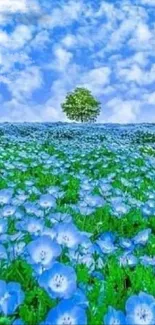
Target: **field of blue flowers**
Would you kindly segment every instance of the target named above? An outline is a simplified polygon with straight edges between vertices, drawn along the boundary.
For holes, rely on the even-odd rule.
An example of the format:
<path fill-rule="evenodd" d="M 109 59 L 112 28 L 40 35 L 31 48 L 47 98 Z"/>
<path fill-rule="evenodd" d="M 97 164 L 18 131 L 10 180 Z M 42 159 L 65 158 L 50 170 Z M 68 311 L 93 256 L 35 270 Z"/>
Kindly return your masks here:
<path fill-rule="evenodd" d="M 155 141 L 155 125 L 88 125 L 58 123 L 54 124 L 10 124 L 6 123 L 0 126 L 0 324 L 29 325 L 149 325 L 155 324 Z"/>

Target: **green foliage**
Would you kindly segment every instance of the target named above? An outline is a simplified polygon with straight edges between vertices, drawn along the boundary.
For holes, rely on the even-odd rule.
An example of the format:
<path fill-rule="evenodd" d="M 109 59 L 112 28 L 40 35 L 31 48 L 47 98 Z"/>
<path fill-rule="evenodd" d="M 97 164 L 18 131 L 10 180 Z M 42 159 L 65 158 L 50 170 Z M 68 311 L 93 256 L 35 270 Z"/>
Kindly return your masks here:
<path fill-rule="evenodd" d="M 10 318 L 6 317 L 0 317 L 0 325 L 11 325 L 12 324 L 12 320 Z"/>
<path fill-rule="evenodd" d="M 89 271 L 87 267 L 83 264 L 78 264 L 80 265 L 77 265 L 75 269 L 76 269 L 77 278 L 78 282 L 82 282 L 88 284 L 90 279 Z"/>
<path fill-rule="evenodd" d="M 142 230 L 149 226 L 152 227 L 151 222 L 155 222 L 151 218 L 147 220 L 143 218 L 139 209 L 133 209 L 128 213 L 121 218 L 120 219 L 113 216 L 108 205 L 106 205 L 102 208 L 98 208 L 92 215 L 88 216 L 83 216 L 77 213 L 72 213 L 74 216 L 74 220 L 79 229 L 83 231 L 89 232 L 93 234 L 92 238 L 93 240 L 96 238 L 103 232 L 109 231 L 109 229 L 117 234 L 122 237 L 128 237 L 130 238 L 134 236 L 138 233 L 138 231 Z M 129 226 L 130 223 L 130 228 Z"/>
<path fill-rule="evenodd" d="M 149 267 L 145 267 L 141 265 L 137 265 L 134 269 L 125 267 L 126 268 L 120 267 L 115 257 L 110 257 L 107 262 L 103 270 L 105 278 L 105 281 L 100 281 L 96 280 L 92 287 L 88 292 L 89 306 L 88 312 L 88 316 L 89 324 L 92 325 L 96 324 L 97 325 L 103 323 L 103 317 L 106 313 L 109 305 L 119 310 L 124 310 L 126 301 L 131 295 L 135 294 L 139 294 L 140 291 L 143 291 L 153 295 L 155 291 L 154 274 L 153 270 Z"/>
<path fill-rule="evenodd" d="M 84 88 L 77 87 L 72 93 L 68 93 L 66 97 L 65 101 L 61 106 L 64 113 L 66 113 L 67 117 L 72 120 L 84 122 L 94 122 L 99 114 L 100 112 L 100 103 L 94 98 L 89 90 Z"/>
<path fill-rule="evenodd" d="M 0 278 L 8 282 L 11 281 L 19 282 L 24 290 L 28 290 L 34 287 L 35 283 L 34 277 L 33 276 L 33 272 L 31 266 L 21 259 L 16 259 L 18 260 L 15 260 L 7 267 L 2 264 L 1 263 L 0 270 Z"/>
<path fill-rule="evenodd" d="M 34 287 L 33 290 L 27 292 L 25 298 L 24 303 L 19 309 L 19 314 L 23 321 L 28 325 L 36 325 L 40 323 L 40 322 L 44 320 L 49 310 L 54 307 L 57 303 L 57 301 L 55 300 L 50 299 L 46 292 L 42 289 L 38 287 Z"/>

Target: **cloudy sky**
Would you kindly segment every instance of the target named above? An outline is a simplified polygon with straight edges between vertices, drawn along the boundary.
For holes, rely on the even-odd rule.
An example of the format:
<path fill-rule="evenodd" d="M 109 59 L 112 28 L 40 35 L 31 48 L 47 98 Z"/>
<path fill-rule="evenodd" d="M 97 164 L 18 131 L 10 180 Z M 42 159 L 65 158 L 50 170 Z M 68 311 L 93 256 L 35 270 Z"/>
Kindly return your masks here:
<path fill-rule="evenodd" d="M 102 102 L 102 111 L 97 122 L 133 123 L 138 122 L 155 122 L 155 0 L 50 0 L 0 0 L 0 122 L 7 121 L 66 121 L 65 117 L 61 111 L 60 103 L 64 100 L 66 93 L 78 86 L 84 86 L 91 90 L 94 96 Z"/>

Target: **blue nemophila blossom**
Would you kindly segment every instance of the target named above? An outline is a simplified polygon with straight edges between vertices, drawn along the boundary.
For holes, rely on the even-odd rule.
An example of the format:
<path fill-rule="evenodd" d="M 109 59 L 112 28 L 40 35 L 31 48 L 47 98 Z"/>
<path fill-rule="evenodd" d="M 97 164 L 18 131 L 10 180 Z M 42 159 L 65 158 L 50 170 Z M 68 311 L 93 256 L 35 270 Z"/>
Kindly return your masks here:
<path fill-rule="evenodd" d="M 54 308 L 50 310 L 44 323 L 41 324 L 44 325 L 86 325 L 87 323 L 87 318 L 86 314 L 85 309 L 82 308 L 78 306 L 71 301 L 63 300 Z"/>
<path fill-rule="evenodd" d="M 27 232 L 32 235 L 37 236 L 41 234 L 44 228 L 44 220 L 33 217 L 27 217 L 25 218 L 23 219 L 25 220 L 22 220 L 16 223 L 16 229 L 20 230 L 24 232 Z"/>
<path fill-rule="evenodd" d="M 72 222 L 72 216 L 66 213 L 59 212 L 55 212 L 55 213 L 50 214 L 48 217 L 53 224 L 60 222 L 64 222 L 68 223 Z"/>
<path fill-rule="evenodd" d="M 149 266 L 155 266 L 155 256 L 153 257 L 149 257 L 151 256 L 143 255 L 145 256 L 140 256 L 140 261 L 142 265 Z"/>
<path fill-rule="evenodd" d="M 146 202 L 148 206 L 152 209 L 155 209 L 155 198 L 151 200 L 150 198 L 147 202 Z"/>
<path fill-rule="evenodd" d="M 14 325 L 24 325 L 24 321 L 23 323 L 22 319 L 17 319 L 11 324 Z"/>
<path fill-rule="evenodd" d="M 34 203 L 30 202 L 26 202 L 25 204 L 24 202 L 24 207 L 25 209 L 27 214 L 33 215 L 38 217 L 42 217 L 43 215 L 43 211 L 41 211 L 40 207 L 35 204 L 37 203 L 32 202 Z"/>
<path fill-rule="evenodd" d="M 99 271 L 93 271 L 91 275 L 95 278 L 100 279 L 98 280 L 104 281 L 104 277 L 102 273 Z"/>
<path fill-rule="evenodd" d="M 83 264 L 88 268 L 89 272 L 90 273 L 94 271 L 96 266 L 96 264 L 95 260 L 93 256 L 89 254 L 87 254 L 80 256 L 80 255 L 78 256 L 77 263 L 79 264 Z"/>
<path fill-rule="evenodd" d="M 81 289 L 77 288 L 77 289 L 73 295 L 69 300 L 68 298 L 68 302 L 70 299 L 74 304 L 83 308 L 87 308 L 89 306 L 89 302 L 85 294 Z"/>
<path fill-rule="evenodd" d="M 138 233 L 133 239 L 134 244 L 137 245 L 145 245 L 147 242 L 149 238 L 149 234 L 150 235 L 152 231 L 149 227 L 148 229 L 143 230 Z"/>
<path fill-rule="evenodd" d="M 126 313 L 127 317 L 126 318 L 126 322 L 127 324 L 136 325 L 154 325 L 155 323 L 155 298 L 152 296 L 146 293 L 142 292 L 140 292 L 139 295 L 134 295 L 129 298 L 126 303 Z"/>
<path fill-rule="evenodd" d="M 42 232 L 42 236 L 45 235 L 49 236 L 52 240 L 55 239 L 56 235 L 56 233 L 53 228 L 44 227 L 44 228 Z"/>
<path fill-rule="evenodd" d="M 91 184 L 89 180 L 87 180 L 83 182 L 80 187 L 81 187 L 80 193 L 82 193 L 80 194 L 84 193 L 92 191 L 92 190 L 94 186 L 92 183 Z"/>
<path fill-rule="evenodd" d="M 11 235 L 8 235 L 8 240 L 12 242 L 14 242 L 18 240 L 21 240 L 24 236 L 24 234 L 23 233 L 19 231 L 20 232 L 17 232 Z"/>
<path fill-rule="evenodd" d="M 32 180 L 27 180 L 26 179 L 25 184 L 27 187 L 32 187 L 34 185 L 34 181 Z"/>
<path fill-rule="evenodd" d="M 5 281 L 0 280 L 0 313 L 1 313 L 6 316 L 14 314 L 19 305 L 23 303 L 25 295 L 21 288 L 20 284 L 19 284 L 15 282 L 6 283 Z"/>
<path fill-rule="evenodd" d="M 82 240 L 80 231 L 77 228 L 74 224 L 70 223 L 58 223 L 60 224 L 56 224 L 53 229 L 56 233 L 56 239 L 59 244 L 65 247 L 71 248 L 75 248 L 80 244 Z"/>
<path fill-rule="evenodd" d="M 95 213 L 95 208 L 92 207 L 88 205 L 84 202 L 80 202 L 79 204 L 78 202 L 77 211 L 78 212 L 82 215 L 86 216 L 91 215 L 94 211 Z"/>
<path fill-rule="evenodd" d="M 38 189 L 34 186 L 28 189 L 28 193 L 29 195 L 34 194 L 36 194 L 38 197 L 41 193 L 39 189 Z"/>
<path fill-rule="evenodd" d="M 9 254 L 9 258 L 12 260 L 16 259 L 17 257 L 22 255 L 23 253 L 24 255 L 24 251 L 26 244 L 26 243 L 22 241 L 18 242 L 17 242 L 11 245 L 11 247 L 10 245 L 8 250 Z"/>
<path fill-rule="evenodd" d="M 89 206 L 93 208 L 96 208 L 103 207 L 103 206 L 105 203 L 104 199 L 100 196 L 98 195 L 88 194 L 90 195 L 86 195 L 84 198 L 84 202 Z"/>
<path fill-rule="evenodd" d="M 42 209 L 48 209 L 55 208 L 56 206 L 56 201 L 55 197 L 49 194 L 45 194 L 41 195 L 41 196 L 38 202 L 38 203 Z"/>
<path fill-rule="evenodd" d="M 0 222 L 0 235 L 6 233 L 8 228 L 8 221 L 5 219 L 1 219 Z"/>
<path fill-rule="evenodd" d="M 7 257 L 7 252 L 6 248 L 2 245 L 0 243 L 0 260 L 5 259 L 7 259 L 8 255 Z"/>
<path fill-rule="evenodd" d="M 151 216 L 151 214 L 152 216 L 154 212 L 152 208 L 146 203 L 142 206 L 142 213 L 145 218 L 146 216 L 146 218 Z"/>
<path fill-rule="evenodd" d="M 53 262 L 61 253 L 61 247 L 48 236 L 44 235 L 35 240 L 31 242 L 26 246 L 26 250 L 28 254 L 28 259 L 31 264 L 34 264 L 42 266 L 42 267 L 47 269 L 50 268 Z"/>
<path fill-rule="evenodd" d="M 106 254 L 110 254 L 114 252 L 117 248 L 114 243 L 115 239 L 115 237 L 113 233 L 109 232 L 106 232 L 102 234 L 96 242 L 100 248 L 102 252 L 102 253 Z"/>
<path fill-rule="evenodd" d="M 129 206 L 122 202 L 116 202 L 114 203 L 113 203 L 112 207 L 112 211 L 113 215 L 114 215 L 118 218 L 120 218 L 124 215 L 128 213 L 130 209 Z"/>
<path fill-rule="evenodd" d="M 16 207 L 12 205 L 8 205 L 4 206 L 1 212 L 2 216 L 5 217 L 10 217 L 14 215 L 16 210 Z"/>
<path fill-rule="evenodd" d="M 129 325 L 130 324 L 126 323 L 126 318 L 123 312 L 118 310 L 116 310 L 112 307 L 110 306 L 109 305 L 108 310 L 107 314 L 104 317 L 104 325 L 127 325 L 125 324 Z"/>
<path fill-rule="evenodd" d="M 0 190 L 0 205 L 9 204 L 11 200 L 13 194 L 13 190 L 11 189 L 4 189 Z"/>
<path fill-rule="evenodd" d="M 120 238 L 120 243 L 119 241 L 120 247 L 121 247 L 127 250 L 133 251 L 132 250 L 134 249 L 134 245 L 131 239 L 125 238 Z"/>
<path fill-rule="evenodd" d="M 12 199 L 12 204 L 16 206 L 20 206 L 21 205 L 28 199 L 28 195 L 24 194 L 26 193 L 22 193 L 17 195 L 15 195 L 17 196 Z"/>
<path fill-rule="evenodd" d="M 107 179 L 105 181 L 101 180 L 99 184 L 99 192 L 105 197 L 110 195 L 112 188 L 112 186 Z"/>
<path fill-rule="evenodd" d="M 64 196 L 64 192 L 60 190 L 61 189 L 57 186 L 52 186 L 54 187 L 49 187 L 51 188 L 47 189 L 48 193 L 52 195 L 53 197 L 58 198 L 62 198 Z"/>
<path fill-rule="evenodd" d="M 127 251 L 128 252 L 123 253 L 123 254 L 119 259 L 120 264 L 121 266 L 125 266 L 134 267 L 136 264 L 137 266 L 138 260 L 136 256 L 135 256 L 131 253 Z"/>
<path fill-rule="evenodd" d="M 21 220 L 25 218 L 25 212 L 23 210 L 17 209 L 13 217 L 13 218 L 17 220 Z"/>
<path fill-rule="evenodd" d="M 93 266 L 93 270 L 95 267 L 95 262 L 93 256 L 92 256 L 95 251 L 94 246 L 88 237 L 82 231 L 81 236 L 81 242 L 77 250 L 77 247 L 69 249 L 67 255 L 72 262 L 72 263 L 77 264 L 86 264 L 88 267 Z"/>
<path fill-rule="evenodd" d="M 48 270 L 43 272 L 41 276 L 39 277 L 38 281 L 40 286 L 44 288 L 47 291 L 51 298 L 70 298 L 75 292 L 77 287 L 76 280 L 77 280 L 75 271 L 72 267 L 56 262 L 55 262 L 52 267 Z"/>

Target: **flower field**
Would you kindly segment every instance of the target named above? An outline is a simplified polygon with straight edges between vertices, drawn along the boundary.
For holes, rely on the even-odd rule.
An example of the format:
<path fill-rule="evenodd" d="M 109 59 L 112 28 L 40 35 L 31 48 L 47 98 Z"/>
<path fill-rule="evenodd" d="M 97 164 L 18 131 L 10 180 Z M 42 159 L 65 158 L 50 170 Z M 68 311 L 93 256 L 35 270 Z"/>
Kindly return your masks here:
<path fill-rule="evenodd" d="M 29 325 L 151 325 L 155 324 L 155 138 L 155 126 L 151 124 L 122 126 L 116 125 L 86 125 L 61 123 L 29 124 L 7 124 L 0 125 L 0 288 L 0 324 Z"/>

